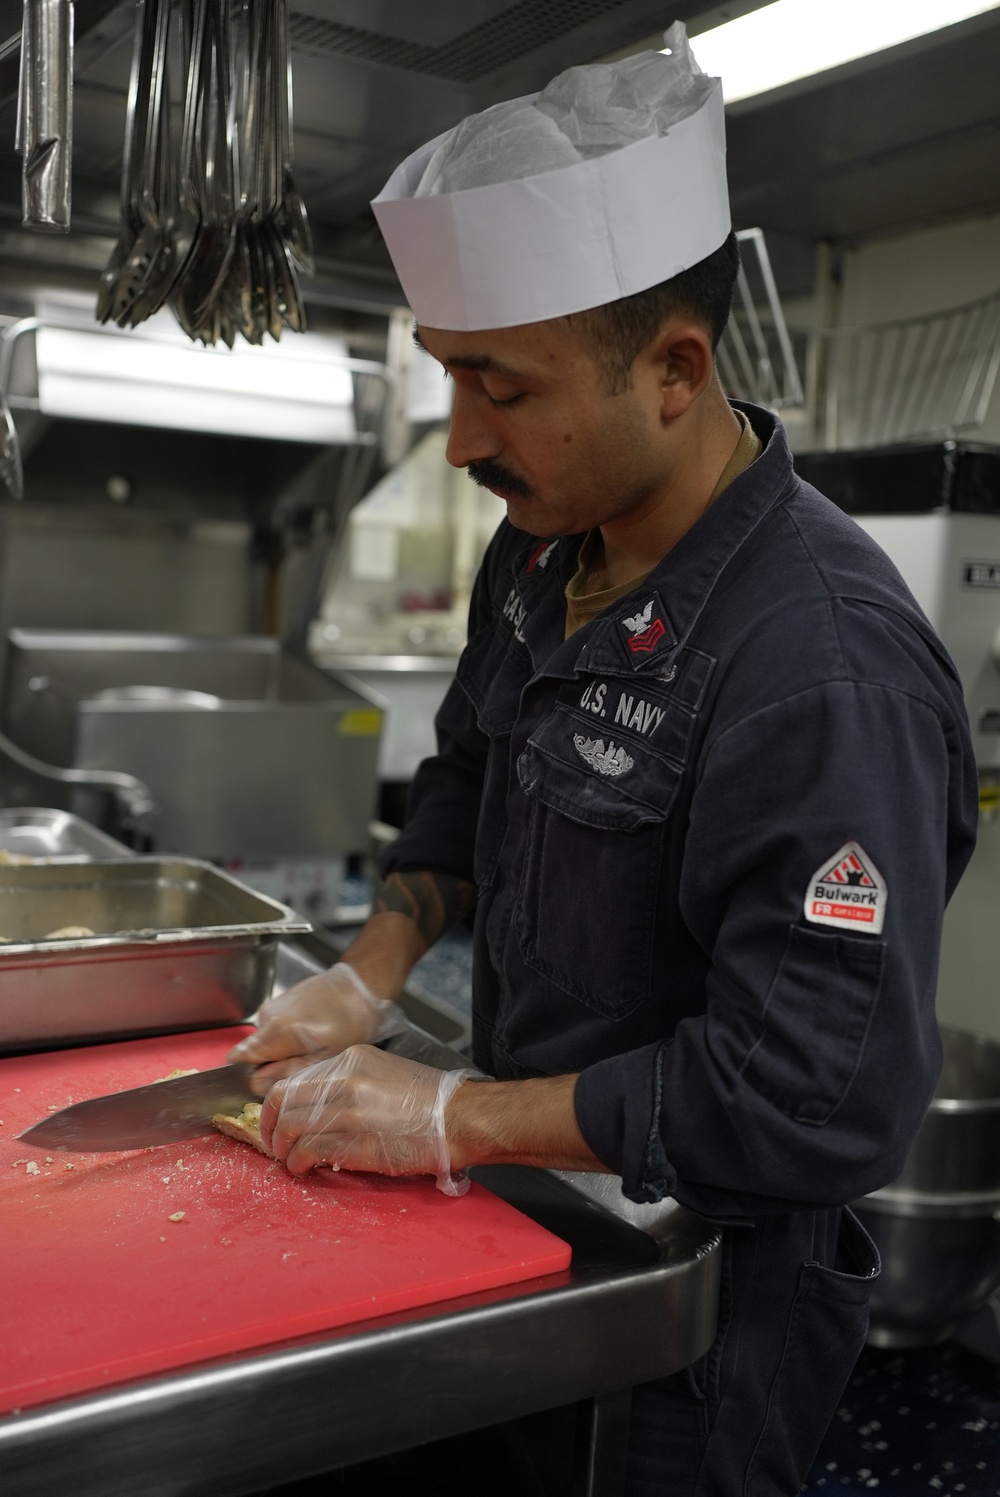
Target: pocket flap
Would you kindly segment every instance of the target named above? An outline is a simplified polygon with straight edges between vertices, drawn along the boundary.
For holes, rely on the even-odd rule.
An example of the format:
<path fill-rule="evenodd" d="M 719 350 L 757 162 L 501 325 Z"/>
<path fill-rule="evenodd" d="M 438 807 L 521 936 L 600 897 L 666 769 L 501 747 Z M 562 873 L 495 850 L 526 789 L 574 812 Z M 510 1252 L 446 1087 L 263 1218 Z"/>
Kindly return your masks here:
<path fill-rule="evenodd" d="M 536 731 L 518 760 L 518 779 L 526 794 L 582 825 L 628 832 L 666 819 L 677 797 L 683 770 L 631 741 L 620 742 L 598 732 L 589 732 L 570 715 L 558 710 Z"/>

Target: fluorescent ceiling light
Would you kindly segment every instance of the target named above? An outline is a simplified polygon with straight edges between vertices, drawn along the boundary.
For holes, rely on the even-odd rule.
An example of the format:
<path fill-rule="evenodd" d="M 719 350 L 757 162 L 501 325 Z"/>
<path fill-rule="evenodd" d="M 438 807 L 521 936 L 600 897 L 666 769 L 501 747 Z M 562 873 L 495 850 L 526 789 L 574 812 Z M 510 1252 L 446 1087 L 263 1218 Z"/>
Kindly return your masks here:
<path fill-rule="evenodd" d="M 693 37 L 691 45 L 700 66 L 707 74 L 722 77 L 725 100 L 730 103 L 808 77 L 1000 7 L 1000 0 L 774 0 L 768 5 Z"/>
<path fill-rule="evenodd" d="M 347 351 L 343 340 L 321 334 L 304 334 L 258 348 L 238 342 L 233 350 L 197 346 L 185 338 L 167 314 L 162 314 L 129 333 L 98 327 L 41 327 L 35 335 L 39 406 L 45 415 L 321 443 L 351 442 L 355 437 L 352 376 L 343 363 Z"/>

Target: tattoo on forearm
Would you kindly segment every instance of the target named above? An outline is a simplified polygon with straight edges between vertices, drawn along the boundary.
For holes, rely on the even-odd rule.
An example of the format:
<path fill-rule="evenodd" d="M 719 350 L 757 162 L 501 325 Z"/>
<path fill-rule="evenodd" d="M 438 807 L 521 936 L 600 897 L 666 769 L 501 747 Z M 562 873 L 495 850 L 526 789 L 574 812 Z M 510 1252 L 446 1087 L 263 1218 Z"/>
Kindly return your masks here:
<path fill-rule="evenodd" d="M 404 914 L 413 920 L 428 946 L 432 944 L 474 908 L 476 900 L 476 886 L 452 876 L 428 872 L 393 872 L 377 886 L 373 902 L 373 913 L 394 912 Z"/>

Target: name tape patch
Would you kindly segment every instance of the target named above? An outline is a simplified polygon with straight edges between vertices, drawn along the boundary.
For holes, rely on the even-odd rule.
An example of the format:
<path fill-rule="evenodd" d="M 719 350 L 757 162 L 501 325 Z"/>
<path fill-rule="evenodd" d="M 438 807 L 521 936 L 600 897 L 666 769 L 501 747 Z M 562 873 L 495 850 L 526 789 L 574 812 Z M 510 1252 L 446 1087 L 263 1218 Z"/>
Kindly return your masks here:
<path fill-rule="evenodd" d="M 883 929 L 888 892 L 886 883 L 859 843 L 850 841 L 821 864 L 809 882 L 804 903 L 804 913 L 807 921 L 846 930 L 854 930 L 865 933 L 880 934 Z"/>

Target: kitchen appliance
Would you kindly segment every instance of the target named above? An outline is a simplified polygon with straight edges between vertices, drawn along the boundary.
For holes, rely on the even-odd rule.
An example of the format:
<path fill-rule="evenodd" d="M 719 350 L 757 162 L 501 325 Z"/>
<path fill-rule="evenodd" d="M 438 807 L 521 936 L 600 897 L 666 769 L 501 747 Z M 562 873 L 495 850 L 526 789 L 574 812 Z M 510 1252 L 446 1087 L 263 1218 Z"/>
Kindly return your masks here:
<path fill-rule="evenodd" d="M 0 1051 L 85 1042 L 108 1036 L 149 1034 L 238 1022 L 254 1012 L 271 990 L 279 939 L 310 929 L 294 912 L 252 891 L 212 866 L 192 859 L 139 857 L 83 864 L 49 862 L 0 867 L 0 924 L 7 941 L 0 948 Z M 47 933 L 69 926 L 90 928 L 94 936 L 45 939 Z"/>
<path fill-rule="evenodd" d="M 922 1345 L 947 1339 L 963 1321 L 983 1308 L 1000 1285 L 1000 1045 L 987 1037 L 943 1027 L 944 1073 L 898 1180 L 854 1205 L 882 1255 L 882 1274 L 872 1293 L 870 1342 L 887 1347 Z"/>
<path fill-rule="evenodd" d="M 219 860 L 343 854 L 366 851 L 374 804 L 382 705 L 376 696 L 345 673 L 326 673 L 286 651 L 276 639 L 260 636 L 214 639 L 154 634 L 13 629 L 9 637 L 0 726 L 19 748 L 50 765 L 93 771 L 126 771 L 148 787 L 156 808 L 150 824 L 156 848 Z M 7 770 L 12 800 L 50 798 L 52 788 L 26 770 Z"/>

